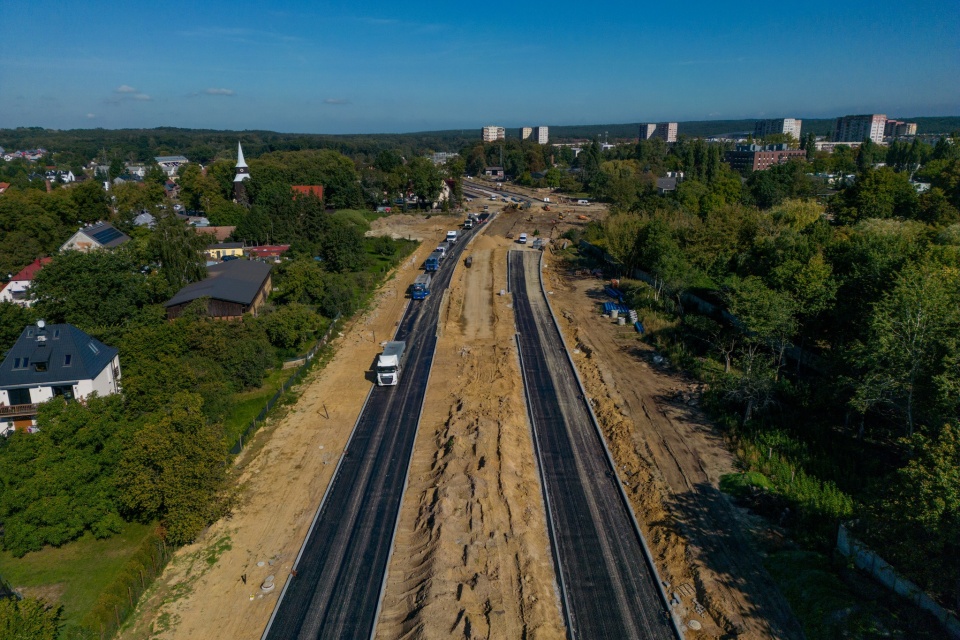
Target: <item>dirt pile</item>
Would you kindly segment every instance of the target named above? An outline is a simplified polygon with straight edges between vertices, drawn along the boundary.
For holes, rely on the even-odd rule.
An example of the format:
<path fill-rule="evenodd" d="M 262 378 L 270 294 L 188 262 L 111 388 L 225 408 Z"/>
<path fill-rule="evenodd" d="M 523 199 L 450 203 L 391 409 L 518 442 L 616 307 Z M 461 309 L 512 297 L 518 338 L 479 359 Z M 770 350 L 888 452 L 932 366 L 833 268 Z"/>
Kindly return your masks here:
<path fill-rule="evenodd" d="M 458 267 L 441 314 L 439 340 L 404 503 L 377 638 L 557 638 L 565 636 L 558 602 L 539 482 L 536 473 L 513 336 L 515 330 L 508 297 L 496 295 L 506 285 L 506 244 L 480 235 L 465 252 L 473 257 L 472 268 Z"/>

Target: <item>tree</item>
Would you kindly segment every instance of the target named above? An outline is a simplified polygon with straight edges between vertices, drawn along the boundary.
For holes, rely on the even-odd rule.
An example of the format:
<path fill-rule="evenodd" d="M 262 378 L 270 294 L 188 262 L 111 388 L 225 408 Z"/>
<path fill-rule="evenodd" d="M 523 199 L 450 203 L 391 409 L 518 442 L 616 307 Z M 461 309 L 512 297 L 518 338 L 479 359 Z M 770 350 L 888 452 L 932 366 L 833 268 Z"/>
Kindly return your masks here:
<path fill-rule="evenodd" d="M 264 320 L 265 329 L 271 343 L 278 348 L 291 352 L 304 345 L 317 328 L 319 323 L 319 317 L 308 306 L 298 303 L 291 303 L 280 308 L 266 316 Z"/>
<path fill-rule="evenodd" d="M 743 279 L 733 278 L 728 282 L 728 289 L 725 296 L 730 311 L 743 326 L 747 333 L 746 341 L 753 344 L 766 345 L 771 349 L 774 358 L 774 378 L 776 378 L 783 363 L 784 353 L 797 329 L 796 316 L 796 303 L 789 294 L 768 288 L 758 276 L 749 276 Z M 751 353 L 751 368 L 757 369 Z"/>
<path fill-rule="evenodd" d="M 219 428 L 207 424 L 202 409 L 202 399 L 196 394 L 181 392 L 172 397 L 167 407 L 153 416 L 141 430 L 135 434 L 118 467 L 115 480 L 121 504 L 128 514 L 143 521 L 162 520 L 168 540 L 174 544 L 185 544 L 196 538 L 200 531 L 223 513 L 225 506 L 226 468 L 226 448 Z"/>
<path fill-rule="evenodd" d="M 208 243 L 209 235 L 197 233 L 183 221 L 172 214 L 164 214 L 159 216 L 152 231 L 148 245 L 149 254 L 160 266 L 160 273 L 170 286 L 171 293 L 175 292 L 189 283 L 201 280 L 206 276 L 205 258 L 202 252 Z"/>
<path fill-rule="evenodd" d="M 443 176 L 432 161 L 423 157 L 416 157 L 407 164 L 410 183 L 410 187 L 422 206 L 425 203 L 432 203 L 436 201 L 442 189 L 443 183 Z"/>
<path fill-rule="evenodd" d="M 908 436 L 913 434 L 919 420 L 931 425 L 949 416 L 937 415 L 938 383 L 942 385 L 946 376 L 956 381 L 960 374 L 948 365 L 957 354 L 955 337 L 960 329 L 960 277 L 956 269 L 928 263 L 910 264 L 900 273 L 892 290 L 888 291 L 873 308 L 867 342 L 856 350 L 855 357 L 863 371 L 851 404 L 862 415 L 875 406 L 888 406 L 894 410 Z"/>
<path fill-rule="evenodd" d="M 51 606 L 42 600 L 34 598 L 2 598 L 0 602 L 0 636 L 6 640 L 57 640 L 59 633 L 63 605 Z"/>
<path fill-rule="evenodd" d="M 91 223 L 101 220 L 107 220 L 109 216 L 108 198 L 100 183 L 96 180 L 88 180 L 71 187 L 70 192 L 76 205 L 80 221 L 84 223 Z"/>

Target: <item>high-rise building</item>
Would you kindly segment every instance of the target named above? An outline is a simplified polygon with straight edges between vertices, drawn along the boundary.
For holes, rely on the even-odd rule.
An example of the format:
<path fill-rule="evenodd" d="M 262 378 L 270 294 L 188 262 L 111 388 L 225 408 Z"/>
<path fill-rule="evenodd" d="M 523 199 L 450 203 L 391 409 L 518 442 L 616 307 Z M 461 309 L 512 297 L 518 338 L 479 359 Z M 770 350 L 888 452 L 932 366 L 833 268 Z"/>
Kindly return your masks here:
<path fill-rule="evenodd" d="M 482 136 L 484 142 L 493 142 L 505 139 L 505 128 L 497 126 L 486 126 L 482 128 Z"/>
<path fill-rule="evenodd" d="M 882 114 L 867 114 L 865 115 L 851 115 L 838 118 L 835 125 L 833 140 L 839 142 L 861 142 L 867 138 L 878 144 L 882 143 L 887 120 L 886 115 Z"/>
<path fill-rule="evenodd" d="M 533 133 L 533 127 L 522 127 L 520 131 L 520 136 L 521 140 L 525 140 L 530 138 Z"/>
<path fill-rule="evenodd" d="M 641 140 L 648 140 L 654 138 L 659 138 L 669 142 L 676 142 L 677 136 L 678 123 L 674 122 L 662 122 L 660 123 L 645 123 L 640 125 L 639 136 Z"/>
<path fill-rule="evenodd" d="M 885 137 L 895 137 L 916 135 L 917 129 L 917 123 L 913 123 L 896 120 L 886 120 L 884 133 Z"/>
<path fill-rule="evenodd" d="M 754 138 L 761 139 L 771 135 L 791 135 L 796 141 L 800 142 L 802 120 L 791 118 L 785 118 L 781 119 L 770 119 L 755 121 Z"/>
<path fill-rule="evenodd" d="M 794 158 L 803 158 L 806 154 L 804 150 L 789 149 L 787 144 L 782 143 L 773 145 L 762 146 L 758 145 L 737 145 L 734 151 L 727 151 L 724 158 L 730 165 L 732 169 L 740 171 L 762 171 L 776 165 L 782 164 Z"/>
<path fill-rule="evenodd" d="M 539 144 L 543 145 L 548 143 L 549 139 L 549 127 L 543 126 L 538 126 L 533 128 L 533 137 Z"/>

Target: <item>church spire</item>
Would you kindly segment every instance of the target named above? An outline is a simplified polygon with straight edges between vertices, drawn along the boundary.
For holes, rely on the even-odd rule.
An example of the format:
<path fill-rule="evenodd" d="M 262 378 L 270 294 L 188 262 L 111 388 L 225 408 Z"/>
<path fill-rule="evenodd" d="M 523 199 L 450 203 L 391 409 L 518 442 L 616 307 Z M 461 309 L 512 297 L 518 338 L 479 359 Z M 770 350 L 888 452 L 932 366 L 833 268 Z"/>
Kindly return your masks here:
<path fill-rule="evenodd" d="M 251 178 L 247 164 L 244 158 L 241 144 L 238 141 L 238 157 L 236 167 L 236 174 L 234 180 L 234 197 L 235 201 L 246 206 L 248 202 L 247 196 L 243 182 Z"/>

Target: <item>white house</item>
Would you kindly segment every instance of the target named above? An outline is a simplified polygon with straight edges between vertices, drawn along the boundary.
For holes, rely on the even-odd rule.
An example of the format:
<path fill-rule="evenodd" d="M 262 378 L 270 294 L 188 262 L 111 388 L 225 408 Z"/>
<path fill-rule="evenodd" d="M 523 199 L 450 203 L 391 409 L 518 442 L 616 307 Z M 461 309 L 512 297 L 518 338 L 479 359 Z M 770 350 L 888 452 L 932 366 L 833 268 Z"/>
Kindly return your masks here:
<path fill-rule="evenodd" d="M 129 241 L 130 237 L 116 229 L 108 223 L 101 222 L 82 228 L 77 232 L 61 246 L 60 251 L 74 250 L 86 252 L 98 249 L 111 249 Z"/>
<path fill-rule="evenodd" d="M 35 325 L 28 325 L 0 365 L 0 435 L 5 435 L 16 429 L 30 430 L 36 426 L 37 405 L 55 397 L 62 397 L 68 400 L 81 400 L 95 393 L 101 397 L 121 391 L 118 349 L 105 345 L 74 326 L 67 324 L 45 325 L 42 320 Z"/>
<path fill-rule="evenodd" d="M 39 258 L 23 269 L 15 276 L 8 283 L 0 292 L 0 302 L 11 302 L 26 307 L 31 306 L 32 300 L 28 294 L 28 290 L 35 276 L 42 268 L 53 259 L 47 256 L 46 258 Z"/>

